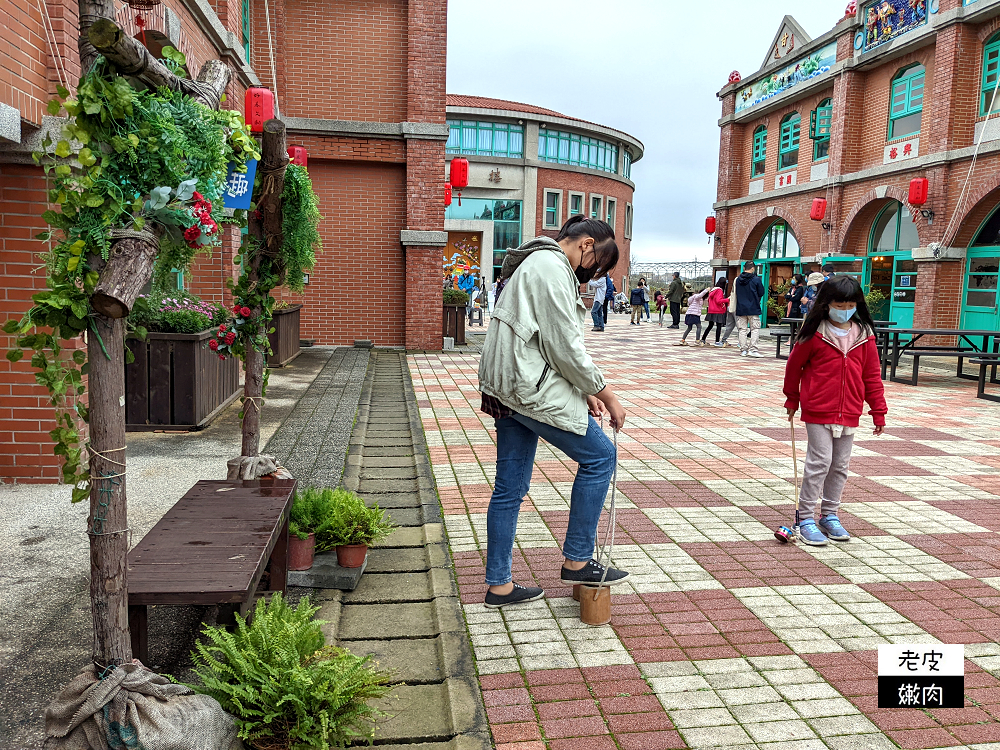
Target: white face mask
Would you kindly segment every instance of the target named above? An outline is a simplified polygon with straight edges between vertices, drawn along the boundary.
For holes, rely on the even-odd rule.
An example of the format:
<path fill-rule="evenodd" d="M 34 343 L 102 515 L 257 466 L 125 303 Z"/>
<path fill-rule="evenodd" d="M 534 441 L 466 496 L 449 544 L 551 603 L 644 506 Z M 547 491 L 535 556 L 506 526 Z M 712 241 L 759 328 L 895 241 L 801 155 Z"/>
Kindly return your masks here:
<path fill-rule="evenodd" d="M 830 307 L 829 312 L 829 317 L 835 322 L 843 324 L 848 322 L 856 312 L 857 307 L 843 310 Z"/>

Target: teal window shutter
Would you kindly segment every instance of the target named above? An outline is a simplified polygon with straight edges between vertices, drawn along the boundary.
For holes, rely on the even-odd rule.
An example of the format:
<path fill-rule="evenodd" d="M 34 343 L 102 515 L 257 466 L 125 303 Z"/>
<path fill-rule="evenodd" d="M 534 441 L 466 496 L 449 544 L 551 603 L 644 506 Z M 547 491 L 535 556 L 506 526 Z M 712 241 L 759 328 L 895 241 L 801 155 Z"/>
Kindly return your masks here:
<path fill-rule="evenodd" d="M 752 164 L 751 177 L 756 177 L 762 175 L 765 170 L 767 142 L 767 129 L 763 126 L 759 126 L 754 132 L 752 156 Z"/>
<path fill-rule="evenodd" d="M 832 106 L 830 103 L 831 99 L 826 99 L 818 106 L 816 110 L 812 111 L 810 117 L 810 138 L 813 140 L 827 140 L 830 138 L 832 119 Z"/>
<path fill-rule="evenodd" d="M 893 139 L 919 133 L 921 128 L 922 109 L 925 81 L 925 69 L 923 65 L 916 65 L 900 72 L 893 81 L 890 98 L 890 118 L 888 138 Z"/>
<path fill-rule="evenodd" d="M 995 100 L 993 95 L 997 84 L 998 70 L 1000 66 L 1000 35 L 996 35 L 993 40 L 984 47 L 981 104 L 980 115 L 986 115 L 1000 110 L 1000 93 Z M 991 110 L 991 101 L 993 105 Z"/>
<path fill-rule="evenodd" d="M 792 113 L 785 117 L 781 124 L 779 147 L 779 170 L 797 166 L 800 137 L 800 130 L 801 118 L 798 113 Z"/>
<path fill-rule="evenodd" d="M 250 53 L 251 49 L 250 42 L 251 35 L 250 30 L 250 0 L 243 0 L 241 12 L 241 29 L 245 55 L 247 62 L 252 65 L 250 58 Z"/>

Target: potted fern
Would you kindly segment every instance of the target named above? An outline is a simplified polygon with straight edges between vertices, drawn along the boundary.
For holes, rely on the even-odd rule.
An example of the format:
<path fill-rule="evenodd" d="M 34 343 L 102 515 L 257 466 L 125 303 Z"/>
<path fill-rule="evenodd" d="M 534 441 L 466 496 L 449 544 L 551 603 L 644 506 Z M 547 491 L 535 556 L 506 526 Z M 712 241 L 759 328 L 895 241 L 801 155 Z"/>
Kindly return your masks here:
<path fill-rule="evenodd" d="M 361 567 L 365 561 L 368 548 L 384 539 L 395 528 L 390 518 L 377 504 L 369 508 L 362 499 L 355 494 L 344 490 L 337 490 L 337 505 L 329 524 L 324 527 L 324 535 L 336 548 L 339 566 L 350 568 Z"/>
<path fill-rule="evenodd" d="M 336 508 L 335 492 L 328 488 L 309 487 L 296 494 L 290 513 L 289 528 L 289 570 L 308 570 L 313 564 L 315 552 L 333 548 L 328 544 L 317 543 L 317 533 L 329 523 Z M 326 541 L 326 534 L 322 534 L 322 541 Z"/>

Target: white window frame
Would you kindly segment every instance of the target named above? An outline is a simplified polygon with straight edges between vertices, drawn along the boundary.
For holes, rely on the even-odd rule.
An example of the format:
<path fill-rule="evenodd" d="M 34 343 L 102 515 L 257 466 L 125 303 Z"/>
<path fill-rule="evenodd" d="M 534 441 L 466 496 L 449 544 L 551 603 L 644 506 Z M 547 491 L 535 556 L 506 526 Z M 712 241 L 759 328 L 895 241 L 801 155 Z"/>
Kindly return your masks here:
<path fill-rule="evenodd" d="M 617 206 L 617 200 L 609 196 L 605 200 L 605 214 L 607 218 L 607 222 L 614 231 L 617 218 L 616 212 Z"/>
<path fill-rule="evenodd" d="M 587 197 L 585 193 L 582 192 L 568 191 L 567 214 L 567 219 L 571 218 L 574 214 L 572 212 L 572 202 L 574 197 L 578 197 L 580 200 L 581 209 L 580 214 L 587 216 L 587 213 L 583 210 L 586 206 L 586 201 Z"/>
<path fill-rule="evenodd" d="M 604 216 L 603 212 L 604 202 L 604 195 L 600 194 L 590 194 L 588 200 L 588 210 L 586 214 L 588 218 L 595 218 L 603 220 Z M 593 204 L 595 198 L 600 202 L 595 217 L 594 215 Z"/>
<path fill-rule="evenodd" d="M 550 229 L 559 229 L 562 225 L 562 190 L 550 189 L 543 189 L 543 228 Z M 548 195 L 553 195 L 557 196 L 555 210 L 556 216 L 556 220 L 554 224 L 548 223 L 548 215 L 549 211 L 548 200 Z"/>
<path fill-rule="evenodd" d="M 630 202 L 626 202 L 626 208 L 624 228 L 623 234 L 626 239 L 631 239 L 632 235 L 633 211 L 633 207 Z"/>

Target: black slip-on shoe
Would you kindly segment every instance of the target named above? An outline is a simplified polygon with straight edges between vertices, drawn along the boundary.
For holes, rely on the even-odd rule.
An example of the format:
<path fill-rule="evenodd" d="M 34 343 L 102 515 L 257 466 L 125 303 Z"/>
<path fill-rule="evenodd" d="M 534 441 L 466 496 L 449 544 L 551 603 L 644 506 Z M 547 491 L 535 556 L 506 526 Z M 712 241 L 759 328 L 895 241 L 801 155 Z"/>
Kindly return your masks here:
<path fill-rule="evenodd" d="M 538 600 L 544 596 L 544 589 L 536 587 L 524 587 L 514 582 L 512 592 L 506 595 L 499 595 L 488 591 L 485 598 L 485 606 L 488 608 L 498 608 L 510 605 L 519 604 Z"/>
<path fill-rule="evenodd" d="M 572 570 L 564 566 L 561 570 L 561 581 L 566 584 L 579 584 L 611 586 L 625 581 L 631 575 L 626 571 L 620 570 L 608 567 L 605 575 L 605 566 L 592 559 L 581 570 Z M 601 584 L 602 575 L 605 581 Z"/>

